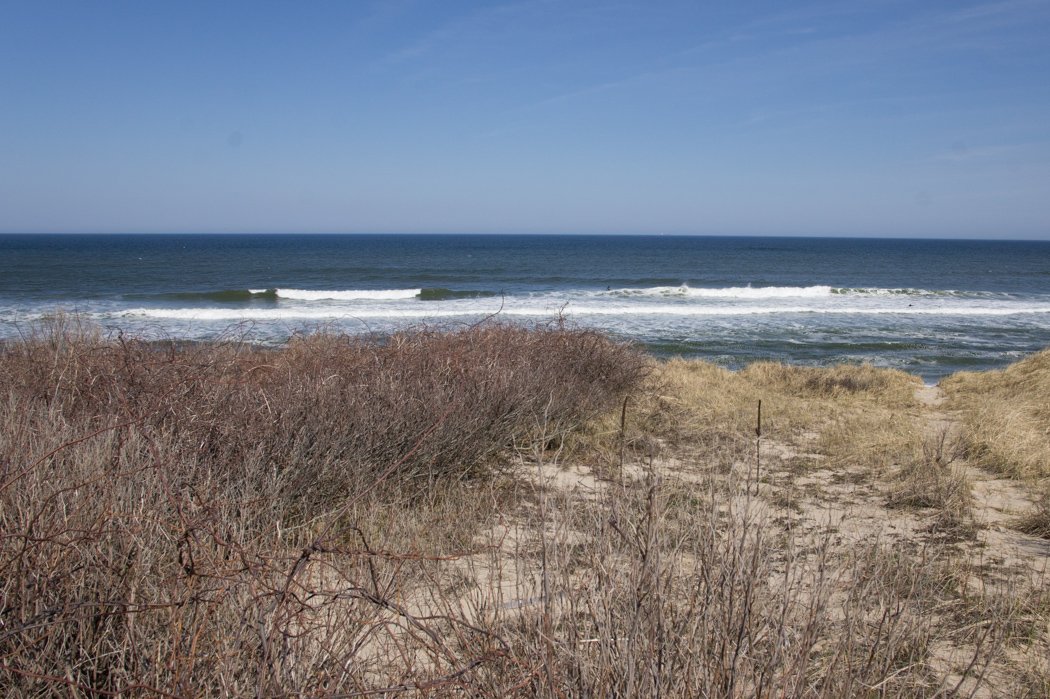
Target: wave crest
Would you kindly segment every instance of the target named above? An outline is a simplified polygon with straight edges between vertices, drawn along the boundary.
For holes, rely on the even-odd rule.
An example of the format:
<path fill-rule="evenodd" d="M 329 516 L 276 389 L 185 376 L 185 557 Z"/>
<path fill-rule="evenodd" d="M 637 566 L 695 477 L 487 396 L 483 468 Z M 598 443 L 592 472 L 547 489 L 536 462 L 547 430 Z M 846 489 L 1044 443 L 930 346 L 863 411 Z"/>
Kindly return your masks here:
<path fill-rule="evenodd" d="M 421 293 L 422 289 L 355 290 L 321 290 L 283 289 L 279 288 L 275 291 L 278 298 L 296 300 L 312 301 L 327 300 L 401 300 L 415 298 Z"/>
<path fill-rule="evenodd" d="M 639 296 L 652 296 L 694 298 L 755 299 L 786 298 L 810 298 L 827 296 L 834 292 L 831 286 L 785 287 L 751 287 L 699 288 L 683 286 L 662 286 L 638 289 L 623 289 L 604 292 L 618 295 Z"/>

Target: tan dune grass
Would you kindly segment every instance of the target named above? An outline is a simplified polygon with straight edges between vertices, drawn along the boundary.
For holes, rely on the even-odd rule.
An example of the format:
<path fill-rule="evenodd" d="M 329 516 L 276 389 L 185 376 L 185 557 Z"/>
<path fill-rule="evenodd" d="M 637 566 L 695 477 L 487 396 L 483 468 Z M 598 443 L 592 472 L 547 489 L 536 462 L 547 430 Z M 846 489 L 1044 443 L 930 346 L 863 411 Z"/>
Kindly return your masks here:
<path fill-rule="evenodd" d="M 949 407 L 964 411 L 969 458 L 976 463 L 1021 479 L 1038 479 L 1050 476 L 1050 350 L 1045 350 L 1001 370 L 984 372 L 960 372 L 943 380 L 940 384 L 950 400 Z"/>

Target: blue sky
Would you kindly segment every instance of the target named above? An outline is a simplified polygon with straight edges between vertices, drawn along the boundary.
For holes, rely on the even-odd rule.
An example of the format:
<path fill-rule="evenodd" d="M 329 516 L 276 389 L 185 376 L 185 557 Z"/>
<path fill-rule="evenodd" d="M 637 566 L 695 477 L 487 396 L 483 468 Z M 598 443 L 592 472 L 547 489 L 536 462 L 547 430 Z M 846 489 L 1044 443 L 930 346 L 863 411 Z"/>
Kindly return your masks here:
<path fill-rule="evenodd" d="M 415 1 L 270 3 L 18 2 L 0 1 L 0 232 L 511 232 L 910 236 L 923 237 L 1050 238 L 1050 0 L 991 2 L 608 2 L 542 0 L 514 2 Z"/>

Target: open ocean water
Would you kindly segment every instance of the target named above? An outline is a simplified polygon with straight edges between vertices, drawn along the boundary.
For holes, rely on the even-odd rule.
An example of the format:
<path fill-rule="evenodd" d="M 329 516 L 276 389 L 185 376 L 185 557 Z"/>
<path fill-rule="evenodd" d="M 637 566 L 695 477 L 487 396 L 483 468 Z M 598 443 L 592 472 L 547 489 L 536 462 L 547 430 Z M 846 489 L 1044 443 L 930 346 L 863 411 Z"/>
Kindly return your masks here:
<path fill-rule="evenodd" d="M 957 370 L 999 368 L 1050 345 L 1050 242 L 650 236 L 375 235 L 0 235 L 0 338 L 13 338 L 62 308 L 100 325 L 160 338 L 203 339 L 232 334 L 271 344 L 323 325 L 350 333 L 370 333 L 414 323 L 450 324 L 472 322 L 492 314 L 511 321 L 537 322 L 558 316 L 645 344 L 655 355 L 697 357 L 735 368 L 758 359 L 817 366 L 848 362 L 901 368 L 932 382 Z"/>

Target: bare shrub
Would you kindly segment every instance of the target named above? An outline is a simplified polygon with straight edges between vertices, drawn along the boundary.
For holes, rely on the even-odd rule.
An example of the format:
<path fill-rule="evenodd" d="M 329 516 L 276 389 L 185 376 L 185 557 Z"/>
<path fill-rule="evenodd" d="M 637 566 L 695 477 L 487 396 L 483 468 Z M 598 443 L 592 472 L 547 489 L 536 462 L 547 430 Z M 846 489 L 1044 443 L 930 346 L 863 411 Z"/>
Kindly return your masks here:
<path fill-rule="evenodd" d="M 57 411 L 72 422 L 84 418 L 97 428 L 133 421 L 178 449 L 192 450 L 200 464 L 217 465 L 237 479 L 289 474 L 311 505 L 337 502 L 405 454 L 423 432 L 434 426 L 434 434 L 399 467 L 398 484 L 469 475 L 535 423 L 538 414 L 569 429 L 610 406 L 640 379 L 644 366 L 639 354 L 594 332 L 553 325 L 532 328 L 492 323 L 451 331 L 419 327 L 375 339 L 323 334 L 297 338 L 278 351 L 235 342 L 196 344 L 158 343 L 120 336 L 114 343 L 67 325 L 55 327 L 31 341 L 5 346 L 0 379 L 0 392 Z"/>
<path fill-rule="evenodd" d="M 513 558 L 498 548 L 489 550 L 489 584 L 496 592 L 512 590 L 517 599 L 497 597 L 484 616 L 510 647 L 507 655 L 478 674 L 475 686 L 494 696 L 586 697 L 597 696 L 826 697 L 933 696 L 945 693 L 946 673 L 937 667 L 932 646 L 945 634 L 935 610 L 957 594 L 958 579 L 943 574 L 948 564 L 938 559 L 921 560 L 877 541 L 855 548 L 845 561 L 832 554 L 830 533 L 785 532 L 772 524 L 766 507 L 746 479 L 710 472 L 704 484 L 670 483 L 651 473 L 626 484 L 610 483 L 591 499 L 550 492 L 541 520 L 520 532 Z M 992 657 L 984 650 L 966 657 L 981 671 Z"/>
<path fill-rule="evenodd" d="M 517 662 L 536 669 L 530 677 L 507 672 L 495 679 L 491 692 L 504 697 L 524 682 L 516 696 L 754 696 L 767 692 L 800 693 L 805 685 L 813 648 L 826 624 L 827 582 L 822 569 L 806 571 L 800 559 L 777 560 L 765 521 L 753 498 L 719 487 L 704 498 L 651 478 L 622 489 L 613 486 L 592 504 L 562 500 L 551 505 L 561 535 L 546 542 L 550 601 L 500 620 Z M 589 532 L 577 541 L 576 532 Z"/>
<path fill-rule="evenodd" d="M 448 495 L 450 485 L 471 475 L 539 423 L 559 433 L 616 402 L 640 377 L 643 362 L 633 350 L 594 333 L 556 325 L 533 328 L 496 324 L 445 331 L 424 328 L 366 340 L 335 335 L 304 336 L 275 351 L 233 341 L 201 344 L 157 343 L 121 336 L 108 340 L 69 317 L 60 319 L 24 342 L 4 344 L 0 358 L 0 681 L 8 696 L 147 694 L 175 696 L 345 694 L 375 689 L 455 686 L 466 671 L 505 652 L 499 637 L 472 626 L 450 596 L 459 582 L 447 570 L 470 552 L 470 524 L 486 506 L 483 492 L 465 486 Z"/>

